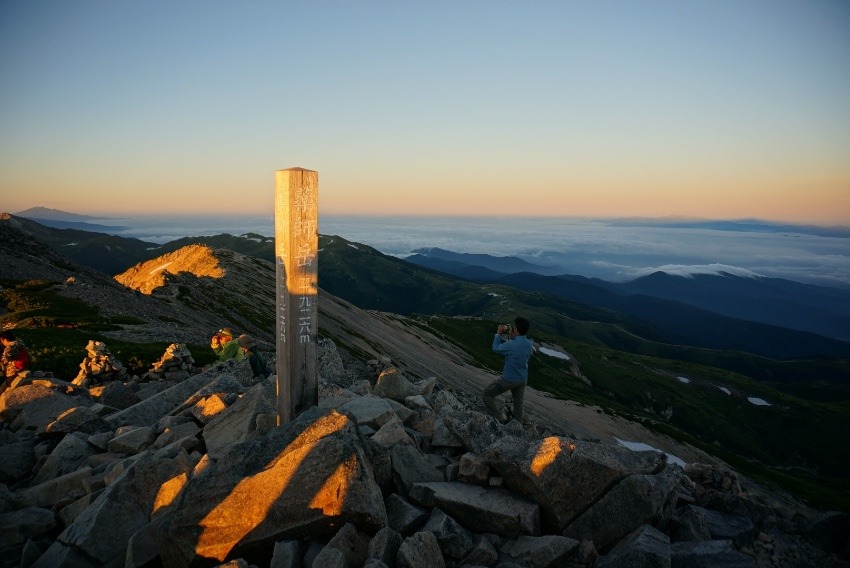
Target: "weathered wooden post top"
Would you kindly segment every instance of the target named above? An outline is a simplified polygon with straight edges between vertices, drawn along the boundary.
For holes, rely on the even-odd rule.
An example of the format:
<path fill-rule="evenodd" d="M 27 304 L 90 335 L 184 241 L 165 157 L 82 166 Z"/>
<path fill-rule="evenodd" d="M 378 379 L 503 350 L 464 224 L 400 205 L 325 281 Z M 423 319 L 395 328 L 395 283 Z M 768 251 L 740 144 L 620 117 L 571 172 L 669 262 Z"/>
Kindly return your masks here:
<path fill-rule="evenodd" d="M 277 170 L 275 178 L 275 240 L 277 309 L 276 326 L 276 358 L 278 409 L 278 424 L 286 424 L 308 408 L 318 404 L 317 334 L 318 318 L 318 172 L 299 168 Z"/>

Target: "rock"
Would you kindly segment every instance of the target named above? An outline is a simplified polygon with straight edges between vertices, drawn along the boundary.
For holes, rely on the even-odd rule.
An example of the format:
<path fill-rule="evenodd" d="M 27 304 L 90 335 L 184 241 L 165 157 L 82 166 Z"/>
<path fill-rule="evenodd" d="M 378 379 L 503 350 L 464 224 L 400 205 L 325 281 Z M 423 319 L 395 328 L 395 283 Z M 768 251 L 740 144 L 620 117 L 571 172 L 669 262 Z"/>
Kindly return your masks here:
<path fill-rule="evenodd" d="M 445 568 L 446 565 L 441 553 L 436 537 L 431 532 L 418 532 L 404 540 L 399 548 L 397 556 L 397 568 Z"/>
<path fill-rule="evenodd" d="M 626 448 L 605 444 L 587 442 L 552 436 L 533 443 L 514 437 L 503 436 L 496 441 L 481 454 L 503 478 L 504 487 L 540 504 L 542 523 L 552 531 L 562 530 L 590 505 L 598 500 L 620 481 L 633 474 L 652 474 L 662 470 L 666 462 L 664 454 L 657 452 L 634 452 Z M 640 523 L 626 530 L 623 536 L 644 523 Z M 563 533 L 574 538 L 581 538 L 573 534 Z"/>
<path fill-rule="evenodd" d="M 253 387 L 238 400 L 210 421 L 203 429 L 203 438 L 211 459 L 219 459 L 232 446 L 247 439 L 256 428 L 256 419 L 259 414 L 276 413 L 276 384 L 273 376 Z"/>
<path fill-rule="evenodd" d="M 671 568 L 756 568 L 756 563 L 752 558 L 733 549 L 731 541 L 725 540 L 702 541 L 673 543 L 670 547 Z"/>
<path fill-rule="evenodd" d="M 486 462 L 479 456 L 470 452 L 466 452 L 460 459 L 458 474 L 458 480 L 468 483 L 482 485 L 486 485 L 488 481 L 490 473 L 490 469 Z"/>
<path fill-rule="evenodd" d="M 437 384 L 437 376 L 433 376 L 421 381 L 417 382 L 415 385 L 418 389 L 420 395 L 425 396 L 431 395 L 434 389 Z"/>
<path fill-rule="evenodd" d="M 385 500 L 385 507 L 388 519 L 388 524 L 404 536 L 408 536 L 419 530 L 429 518 L 429 513 L 427 509 L 414 505 L 402 497 L 395 493 L 391 493 Z"/>
<path fill-rule="evenodd" d="M 0 397 L 0 420 L 10 425 L 14 432 L 22 428 L 34 430 L 53 421 L 64 412 L 85 403 L 81 398 L 67 395 L 53 388 L 34 383 L 5 391 Z"/>
<path fill-rule="evenodd" d="M 468 447 L 452 430 L 448 428 L 443 416 L 437 416 L 434 421 L 431 444 L 436 447 L 461 449 Z"/>
<path fill-rule="evenodd" d="M 464 404 L 455 396 L 450 392 L 446 390 L 440 390 L 434 398 L 433 408 L 436 413 L 441 416 L 453 410 L 458 411 L 465 411 L 467 410 Z"/>
<path fill-rule="evenodd" d="M 150 445 L 154 439 L 154 432 L 152 427 L 135 427 L 123 433 L 117 435 L 108 442 L 108 451 L 118 454 L 137 454 Z"/>
<path fill-rule="evenodd" d="M 579 547 L 579 542 L 573 539 L 556 535 L 547 535 L 543 536 L 521 536 L 514 540 L 509 541 L 499 548 L 499 557 L 502 563 L 509 562 L 528 568 L 545 568 L 562 566 L 565 561 Z"/>
<path fill-rule="evenodd" d="M 49 507 L 63 500 L 74 499 L 81 497 L 87 493 L 84 482 L 90 476 L 92 471 L 90 467 L 83 467 L 70 473 L 30 487 L 21 491 L 16 494 L 16 499 L 22 506 Z"/>
<path fill-rule="evenodd" d="M 238 392 L 242 389 L 241 384 L 233 373 L 220 373 L 214 369 L 210 371 L 193 376 L 126 409 L 113 413 L 106 417 L 106 421 L 114 428 L 125 425 L 151 426 L 164 417 L 182 408 L 191 408 L 200 400 L 214 393 L 221 392 Z"/>
<path fill-rule="evenodd" d="M 443 555 L 459 561 L 472 551 L 474 545 L 472 535 L 456 521 L 447 515 L 438 508 L 434 508 L 423 530 L 433 533 L 437 540 Z"/>
<path fill-rule="evenodd" d="M 35 441 L 31 439 L 26 439 L 0 445 L 0 483 L 10 483 L 24 479 L 31 474 L 33 468 L 36 464 L 36 460 L 34 451 Z"/>
<path fill-rule="evenodd" d="M 670 540 L 668 536 L 650 525 L 644 525 L 633 532 L 623 539 L 606 555 L 598 559 L 594 568 L 618 568 L 622 566 L 640 566 L 666 568 L 671 567 Z"/>
<path fill-rule="evenodd" d="M 161 487 L 172 478 L 189 472 L 192 466 L 184 452 L 171 459 L 156 459 L 150 453 L 142 455 L 113 483 L 107 487 L 94 503 L 85 510 L 59 536 L 56 541 L 35 564 L 36 568 L 46 568 L 62 564 L 60 560 L 68 554 L 68 549 L 89 558 L 102 565 L 124 560 L 131 537 L 150 522 L 150 515 Z"/>
<path fill-rule="evenodd" d="M 388 449 L 397 444 L 405 444 L 413 446 L 414 442 L 405 430 L 401 421 L 397 416 L 393 416 L 390 420 L 380 427 L 380 429 L 371 437 L 373 441 Z"/>
<path fill-rule="evenodd" d="M 369 542 L 370 540 L 368 536 L 361 532 L 351 523 L 347 523 L 334 535 L 325 547 L 317 556 L 313 563 L 316 566 L 329 566 L 333 563 L 325 560 L 323 555 L 332 551 L 338 551 L 342 556 L 342 566 L 362 566 L 366 561 Z"/>
<path fill-rule="evenodd" d="M 45 426 L 41 427 L 36 431 L 40 434 L 44 433 L 51 434 L 64 434 L 76 432 L 82 433 L 93 434 L 105 432 L 111 430 L 109 425 L 89 407 L 79 406 L 70 409 L 59 414 L 54 421 L 50 422 Z"/>
<path fill-rule="evenodd" d="M 382 426 L 396 416 L 388 400 L 374 396 L 361 396 L 339 407 L 338 412 L 349 415 L 355 420 L 358 425 L 368 425 L 377 431 Z"/>
<path fill-rule="evenodd" d="M 465 566 L 490 566 L 495 564 L 498 559 L 498 554 L 495 548 L 488 538 L 482 535 L 477 534 L 473 534 L 473 548 L 465 558 L 460 563 Z"/>
<path fill-rule="evenodd" d="M 389 368 L 381 372 L 373 388 L 373 393 L 377 396 L 391 399 L 403 403 L 406 397 L 421 394 L 420 389 L 408 380 L 395 368 Z"/>
<path fill-rule="evenodd" d="M 155 449 L 163 448 L 184 438 L 189 437 L 193 437 L 201 432 L 201 427 L 191 421 L 165 428 L 159 436 L 154 441 L 151 447 Z"/>
<path fill-rule="evenodd" d="M 427 459 L 414 445 L 398 444 L 391 448 L 393 476 L 399 491 L 403 495 L 408 495 L 413 484 L 420 482 L 435 481 L 445 481 L 444 475 L 429 463 Z"/>
<path fill-rule="evenodd" d="M 675 533 L 677 540 L 731 540 L 736 547 L 752 544 L 758 532 L 751 520 L 745 517 L 721 512 L 708 510 L 694 505 L 687 505 L 677 510 L 677 517 L 682 525 Z"/>
<path fill-rule="evenodd" d="M 300 540 L 287 540 L 275 543 L 272 557 L 269 568 L 301 568 L 302 564 L 303 552 Z"/>
<path fill-rule="evenodd" d="M 192 415 L 202 424 L 206 424 L 215 417 L 226 409 L 227 406 L 221 396 L 217 394 L 213 394 L 198 401 L 191 409 Z"/>
<path fill-rule="evenodd" d="M 91 456 L 97 453 L 97 449 L 78 435 L 71 434 L 63 437 L 46 459 L 32 480 L 32 484 L 36 485 L 75 471 Z"/>
<path fill-rule="evenodd" d="M 435 403 L 435 409 L 440 408 L 437 412 L 440 417 L 435 423 L 435 439 L 438 435 L 439 425 L 441 420 L 458 445 L 474 453 L 481 455 L 498 440 L 508 436 L 508 432 L 497 420 L 483 413 L 470 411 L 456 406 L 461 404 L 455 397 L 441 404 Z M 448 443 L 447 439 L 442 443 Z M 437 445 L 441 443 L 433 442 Z"/>
<path fill-rule="evenodd" d="M 141 528 L 131 536 L 128 542 L 127 549 L 123 565 L 126 568 L 141 568 L 151 563 L 159 557 L 158 541 L 162 538 L 164 529 L 170 521 L 173 511 L 169 514 L 159 515 L 149 523 Z"/>
<path fill-rule="evenodd" d="M 309 532 L 319 535 L 331 533 L 334 527 L 350 522 L 363 532 L 373 533 L 388 523 L 383 501 L 352 421 L 340 413 L 310 408 L 291 422 L 260 437 L 236 445 L 204 474 L 190 480 L 182 506 L 172 521 L 160 550 L 165 563 L 171 566 L 185 566 L 202 559 L 220 562 L 242 547 L 252 548 Z"/>
<path fill-rule="evenodd" d="M 130 387 L 119 381 L 112 381 L 104 386 L 99 397 L 95 399 L 107 406 L 118 409 L 126 409 L 140 401 L 139 397 Z"/>
<path fill-rule="evenodd" d="M 675 491 L 681 470 L 671 467 L 656 475 L 637 474 L 627 477 L 606 493 L 595 503 L 564 530 L 564 535 L 579 540 L 591 537 L 596 547 L 601 549 L 621 539 L 642 525 L 665 520 L 671 515 L 675 499 Z"/>
<path fill-rule="evenodd" d="M 57 525 L 55 515 L 51 510 L 37 507 L 28 507 L 17 511 L 0 514 L 0 552 L 7 551 L 14 547 L 25 544 L 28 540 L 44 534 Z"/>
<path fill-rule="evenodd" d="M 538 535 L 540 530 L 539 508 L 536 504 L 501 489 L 489 489 L 458 482 L 414 483 L 409 496 L 415 501 L 427 507 L 438 507 L 455 518 L 463 525 L 470 528 L 474 527 L 477 532 L 488 532 L 511 538 L 515 538 L 523 534 L 530 535 Z"/>
<path fill-rule="evenodd" d="M 367 560 L 374 560 L 386 566 L 391 566 L 395 565 L 398 551 L 403 541 L 402 536 L 397 532 L 388 526 L 380 529 L 370 541 L 367 550 Z M 388 519 L 391 525 L 393 520 Z"/>

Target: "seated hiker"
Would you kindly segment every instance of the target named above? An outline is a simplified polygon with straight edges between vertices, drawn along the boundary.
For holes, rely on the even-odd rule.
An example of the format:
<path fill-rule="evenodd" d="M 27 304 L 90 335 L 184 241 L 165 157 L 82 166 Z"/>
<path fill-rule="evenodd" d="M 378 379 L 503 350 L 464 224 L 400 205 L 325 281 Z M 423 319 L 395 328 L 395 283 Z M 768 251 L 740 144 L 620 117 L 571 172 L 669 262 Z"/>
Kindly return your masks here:
<path fill-rule="evenodd" d="M 0 342 L 2 342 L 3 348 L 2 356 L 0 358 L 0 365 L 3 371 L 3 379 L 0 385 L 0 393 L 4 392 L 11 384 L 12 380 L 21 372 L 29 369 L 30 358 L 26 347 L 22 341 L 16 339 L 15 335 L 10 331 L 3 331 L 0 335 Z"/>
<path fill-rule="evenodd" d="M 233 358 L 239 360 L 244 359 L 244 355 L 240 348 L 239 344 L 232 329 L 226 327 L 220 329 L 212 336 L 211 343 L 211 347 L 217 356 L 219 361 L 224 361 Z"/>
<path fill-rule="evenodd" d="M 249 335 L 242 334 L 237 340 L 241 349 L 243 356 L 248 359 L 255 378 L 256 377 L 265 377 L 268 375 L 267 362 L 261 353 L 257 350 L 256 343 Z"/>

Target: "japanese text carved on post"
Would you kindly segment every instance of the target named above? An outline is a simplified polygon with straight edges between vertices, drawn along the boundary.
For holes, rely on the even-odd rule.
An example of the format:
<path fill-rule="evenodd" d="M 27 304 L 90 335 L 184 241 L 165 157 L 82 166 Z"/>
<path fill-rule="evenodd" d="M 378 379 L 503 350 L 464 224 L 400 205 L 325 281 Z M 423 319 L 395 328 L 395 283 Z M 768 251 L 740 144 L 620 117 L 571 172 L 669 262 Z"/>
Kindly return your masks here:
<path fill-rule="evenodd" d="M 275 243 L 277 312 L 276 323 L 278 424 L 286 424 L 306 409 L 318 404 L 317 332 L 318 320 L 318 172 L 299 168 L 290 168 L 276 171 L 275 188 Z"/>

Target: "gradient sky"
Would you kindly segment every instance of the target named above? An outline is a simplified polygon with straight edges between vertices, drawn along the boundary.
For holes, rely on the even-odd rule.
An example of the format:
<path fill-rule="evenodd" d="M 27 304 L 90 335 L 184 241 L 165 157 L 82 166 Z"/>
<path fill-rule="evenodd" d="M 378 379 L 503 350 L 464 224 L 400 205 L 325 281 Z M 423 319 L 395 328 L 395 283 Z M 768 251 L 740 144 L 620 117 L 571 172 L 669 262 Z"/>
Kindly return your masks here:
<path fill-rule="evenodd" d="M 274 170 L 298 166 L 319 171 L 321 212 L 328 214 L 401 214 L 744 217 L 826 224 L 850 224 L 850 1 L 784 0 L 358 2 L 208 1 L 51 1 L 3 0 L 0 4 L 0 209 L 14 212 L 38 205 L 87 214 L 272 212 Z"/>

